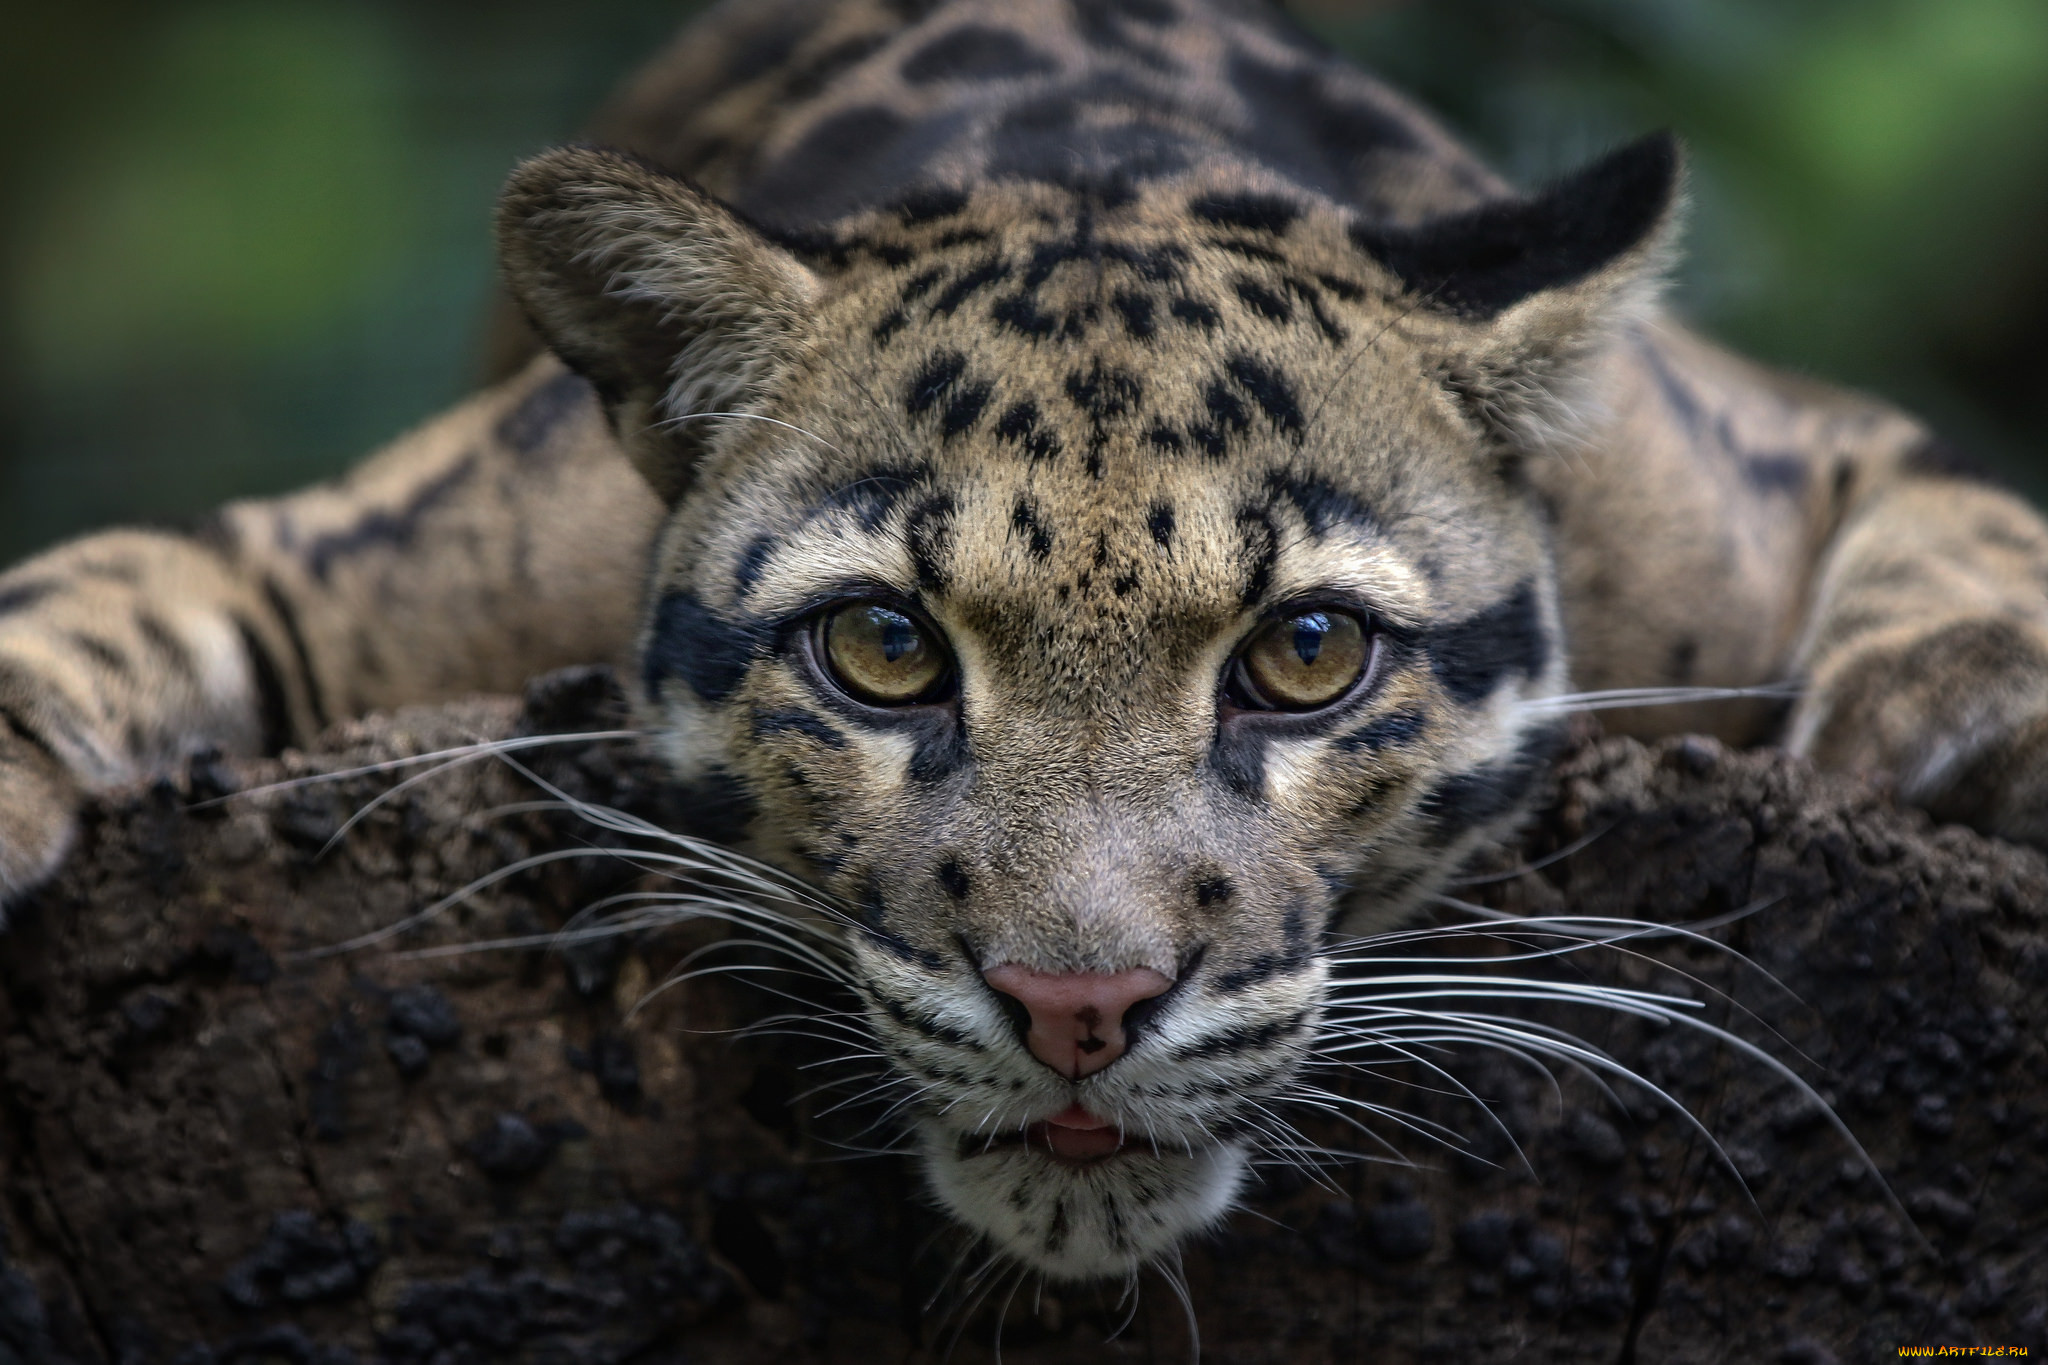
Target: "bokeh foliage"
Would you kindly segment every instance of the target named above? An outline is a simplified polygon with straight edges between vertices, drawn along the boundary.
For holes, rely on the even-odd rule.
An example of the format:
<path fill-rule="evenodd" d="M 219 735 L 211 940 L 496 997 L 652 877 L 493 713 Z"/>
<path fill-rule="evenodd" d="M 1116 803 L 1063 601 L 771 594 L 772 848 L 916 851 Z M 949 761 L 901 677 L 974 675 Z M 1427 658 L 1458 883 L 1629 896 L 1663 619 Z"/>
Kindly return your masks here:
<path fill-rule="evenodd" d="M 610 85 L 697 6 L 666 0 L 508 0 L 77 0 L 64 4 L 0 9 L 0 557 L 107 520 L 186 516 L 234 494 L 280 490 L 326 474 L 457 397 L 474 381 L 491 281 L 486 228 L 494 187 L 516 157 L 571 135 Z M 1694 149 L 1691 248 L 1676 291 L 1681 307 L 1712 331 L 1768 359 L 1891 393 L 2040 492 L 2048 418 L 2039 400 L 2048 298 L 2048 3 L 2008 0 L 1296 0 L 1310 25 L 1434 107 L 1517 179 L 1531 183 L 1652 126 L 1676 127 Z"/>

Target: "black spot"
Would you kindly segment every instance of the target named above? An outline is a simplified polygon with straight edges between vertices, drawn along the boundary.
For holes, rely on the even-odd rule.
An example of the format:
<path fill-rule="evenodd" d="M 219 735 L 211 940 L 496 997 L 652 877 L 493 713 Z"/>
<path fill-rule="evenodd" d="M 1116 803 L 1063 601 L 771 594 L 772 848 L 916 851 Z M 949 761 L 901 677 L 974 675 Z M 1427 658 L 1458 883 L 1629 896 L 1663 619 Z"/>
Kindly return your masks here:
<path fill-rule="evenodd" d="M 936 493 L 925 498 L 905 519 L 905 536 L 908 550 L 921 587 L 930 592 L 942 592 L 946 586 L 947 578 L 941 562 L 950 549 L 955 503 L 948 494 Z"/>
<path fill-rule="evenodd" d="M 997 300 L 990 310 L 990 318 L 996 322 L 1034 340 L 1044 340 L 1062 327 L 1061 320 L 1040 308 L 1035 298 L 1026 291 Z"/>
<path fill-rule="evenodd" d="M 467 454 L 447 470 L 419 486 L 405 504 L 395 510 L 377 508 L 361 516 L 352 527 L 318 536 L 304 550 L 305 564 L 314 578 L 324 584 L 335 562 L 371 548 L 406 549 L 412 544 L 427 517 L 475 475 L 479 464 L 475 452 Z"/>
<path fill-rule="evenodd" d="M 1319 330 L 1328 341 L 1334 344 L 1342 344 L 1348 337 L 1348 331 L 1332 317 L 1325 308 L 1321 293 L 1315 285 L 1306 280 L 1291 276 L 1284 280 L 1289 290 L 1307 306 Z"/>
<path fill-rule="evenodd" d="M 776 546 L 775 538 L 765 532 L 752 538 L 742 553 L 735 571 L 735 580 L 740 594 L 744 595 L 756 584 Z"/>
<path fill-rule="evenodd" d="M 1436 627 L 1426 641 L 1433 671 L 1445 690 L 1460 704 L 1472 705 L 1489 695 L 1504 677 L 1512 672 L 1532 677 L 1541 671 L 1549 659 L 1549 642 L 1545 633 L 1534 585 L 1526 580 L 1507 597 L 1469 619 Z"/>
<path fill-rule="evenodd" d="M 956 216 L 968 206 L 971 198 L 965 190 L 954 187 L 928 185 L 918 187 L 905 194 L 897 203 L 896 210 L 905 226 L 915 226 Z"/>
<path fill-rule="evenodd" d="M 1345 752 L 1376 751 L 1394 745 L 1410 743 L 1420 736 L 1427 727 L 1427 719 L 1421 712 L 1403 710 L 1376 717 L 1361 727 L 1337 739 L 1333 747 Z"/>
<path fill-rule="evenodd" d="M 751 180 L 739 205 L 744 212 L 773 221 L 791 219 L 818 223 L 842 217 L 876 201 L 878 187 L 886 187 L 889 179 L 878 174 L 879 167 L 902 155 L 901 143 L 917 128 L 896 111 L 878 104 L 847 108 L 821 120 L 796 144 Z"/>
<path fill-rule="evenodd" d="M 1265 245 L 1248 238 L 1233 237 L 1212 240 L 1211 245 L 1253 261 L 1265 264 L 1282 264 L 1286 259 L 1282 254 Z"/>
<path fill-rule="evenodd" d="M 1131 411 L 1141 403 L 1142 387 L 1136 375 L 1117 367 L 1105 366 L 1098 359 L 1086 373 L 1078 371 L 1069 374 L 1065 386 L 1067 395 L 1074 404 L 1094 422 L 1102 423 Z"/>
<path fill-rule="evenodd" d="M 907 316 L 902 308 L 896 308 L 887 313 L 874 326 L 872 336 L 878 345 L 886 345 L 907 323 Z"/>
<path fill-rule="evenodd" d="M 1169 548 L 1175 532 L 1176 522 L 1174 507 L 1169 502 L 1162 501 L 1153 503 L 1148 513 L 1148 529 L 1156 544 L 1162 548 Z"/>
<path fill-rule="evenodd" d="M 2003 482 L 1979 457 L 1938 436 L 1927 436 L 1905 453 L 1900 466 L 1903 472 L 1913 475 L 1953 479 L 2002 486 Z"/>
<path fill-rule="evenodd" d="M 58 591 L 59 585 L 45 580 L 29 580 L 0 587 L 0 616 L 26 610 Z"/>
<path fill-rule="evenodd" d="M 783 82 L 782 93 L 784 101 L 791 103 L 808 99 L 822 91 L 833 79 L 888 44 L 888 35 L 882 31 L 859 35 L 831 45 L 803 64 L 791 67 Z"/>
<path fill-rule="evenodd" d="M 1249 414 L 1243 403 L 1224 381 L 1217 379 L 1209 382 L 1204 391 L 1204 404 L 1208 420 L 1189 424 L 1188 432 L 1205 454 L 1219 460 L 1227 456 L 1232 438 L 1250 430 Z"/>
<path fill-rule="evenodd" d="M 899 293 L 900 301 L 906 306 L 916 302 L 926 294 L 944 278 L 945 272 L 944 267 L 932 267 L 918 273 L 904 282 Z"/>
<path fill-rule="evenodd" d="M 1265 492 L 1274 503 L 1286 502 L 1293 506 L 1312 536 L 1321 538 L 1339 524 L 1372 534 L 1380 529 L 1378 519 L 1355 495 L 1316 475 L 1276 470 L 1269 471 L 1264 481 Z"/>
<path fill-rule="evenodd" d="M 520 455 L 531 455 L 541 450 L 559 424 L 595 400 L 589 381 L 572 372 L 563 372 L 534 390 L 497 422 L 493 432 L 497 440 Z"/>
<path fill-rule="evenodd" d="M 1146 431 L 1146 441 L 1156 448 L 1167 453 L 1178 454 L 1183 449 L 1184 441 L 1179 431 L 1169 425 L 1162 423 L 1156 423 Z"/>
<path fill-rule="evenodd" d="M 982 261 L 954 279 L 929 307 L 934 316 L 951 315 L 962 303 L 976 292 L 1008 277 L 1009 268 L 1000 256 L 995 256 Z"/>
<path fill-rule="evenodd" d="M 1134 570 L 1128 570 L 1113 579 L 1111 585 L 1113 594 L 1120 598 L 1128 596 L 1136 587 L 1139 581 L 1138 576 Z"/>
<path fill-rule="evenodd" d="M 1241 600 L 1247 608 L 1254 606 L 1263 598 L 1269 586 L 1278 555 L 1279 539 L 1277 530 L 1268 511 L 1261 507 L 1240 508 L 1234 520 L 1245 542 L 1242 560 L 1245 566 L 1245 585 Z"/>
<path fill-rule="evenodd" d="M 936 879 L 953 900 L 966 900 L 971 892 L 971 881 L 957 859 L 949 857 L 940 862 L 936 869 Z"/>
<path fill-rule="evenodd" d="M 888 465 L 871 467 L 846 484 L 835 490 L 819 504 L 820 512 L 851 511 L 858 517 L 863 530 L 871 534 L 879 530 L 906 496 L 926 485 L 931 477 L 931 468 L 922 462 L 906 465 Z"/>
<path fill-rule="evenodd" d="M 1277 323 L 1290 323 L 1293 315 L 1292 307 L 1288 300 L 1247 277 L 1239 276 L 1234 283 L 1235 291 L 1242 302 L 1257 315 Z"/>
<path fill-rule="evenodd" d="M 907 411 L 914 416 L 920 415 L 942 401 L 945 405 L 941 417 L 942 436 L 948 440 L 971 428 L 979 419 L 992 393 L 992 385 L 985 382 L 963 380 L 966 358 L 958 351 L 942 351 L 933 354 L 913 379 L 906 400 Z"/>
<path fill-rule="evenodd" d="M 930 356 L 912 381 L 906 399 L 906 407 L 911 416 L 921 415 L 947 395 L 962 376 L 966 363 L 965 355 L 957 351 L 940 351 Z"/>
<path fill-rule="evenodd" d="M 1220 312 L 1211 302 L 1192 296 L 1183 295 L 1175 298 L 1170 307 L 1172 314 L 1182 322 L 1212 331 L 1220 322 Z"/>
<path fill-rule="evenodd" d="M 986 382 L 973 382 L 961 386 L 948 401 L 941 424 L 942 438 L 950 439 L 972 429 L 980 418 L 992 394 L 992 385 Z"/>
<path fill-rule="evenodd" d="M 1238 138 L 1255 159 L 1298 183 L 1343 202 L 1356 203 L 1359 189 L 1369 178 L 1370 162 L 1386 153 L 1412 150 L 1421 146 L 1415 131 L 1396 113 L 1332 92 L 1317 66 L 1271 63 L 1240 49 L 1230 56 L 1227 75 L 1253 117 L 1251 125 Z"/>
<path fill-rule="evenodd" d="M 1318 273 L 1315 278 L 1325 288 L 1345 302 L 1354 303 L 1362 301 L 1367 295 L 1365 288 L 1357 282 L 1333 275 Z"/>
<path fill-rule="evenodd" d="M 946 32 L 926 43 L 901 64 L 903 79 L 915 85 L 943 80 L 990 80 L 1028 76 L 1058 70 L 1058 64 L 1050 56 L 1030 46 L 1013 31 L 967 23 Z"/>
<path fill-rule="evenodd" d="M 1123 319 L 1126 329 L 1131 336 L 1138 339 L 1148 339 L 1156 334 L 1155 303 L 1150 295 L 1130 290 L 1122 290 L 1113 295 L 1111 302 Z"/>
<path fill-rule="evenodd" d="M 660 700 L 660 684 L 669 677 L 679 677 L 703 700 L 714 703 L 722 701 L 738 686 L 764 645 L 759 627 L 726 620 L 705 607 L 693 593 L 679 590 L 666 593 L 658 604 L 643 664 L 645 692 L 651 702 Z"/>
<path fill-rule="evenodd" d="M 1042 562 L 1049 557 L 1052 545 L 1052 534 L 1040 520 L 1033 505 L 1026 499 L 1020 498 L 1014 506 L 1012 521 L 1013 528 L 1027 539 L 1027 551 L 1033 559 Z"/>
<path fill-rule="evenodd" d="M 1189 211 L 1197 218 L 1220 225 L 1282 235 L 1302 214 L 1301 206 L 1291 200 L 1275 195 L 1246 192 L 1205 194 L 1190 202 Z"/>
<path fill-rule="evenodd" d="M 1640 243 L 1664 216 L 1675 190 L 1679 162 L 1677 144 L 1669 134 L 1659 133 L 1628 144 L 1530 198 L 1494 202 L 1405 229 L 1361 221 L 1350 230 L 1358 245 L 1412 289 L 1444 309 L 1475 318 L 1489 318 L 1534 293 L 1571 284 L 1592 274 Z"/>
<path fill-rule="evenodd" d="M 1205 908 L 1228 901 L 1234 894 L 1234 887 L 1228 875 L 1212 874 L 1199 877 L 1194 885 L 1197 904 Z"/>
<path fill-rule="evenodd" d="M 999 439 L 1022 446 L 1029 457 L 1035 461 L 1053 458 L 1061 451 L 1060 441 L 1052 433 L 1039 429 L 1040 413 L 1035 400 L 1027 398 L 1019 401 L 1006 410 L 998 420 L 994 433 Z"/>
<path fill-rule="evenodd" d="M 1808 461 L 1798 454 L 1753 454 L 1745 457 L 1742 463 L 1742 471 L 1747 482 L 1760 493 L 1797 496 L 1805 492 L 1809 478 Z"/>
<path fill-rule="evenodd" d="M 1229 361 L 1229 373 L 1253 398 L 1275 428 L 1300 437 L 1306 425 L 1291 386 L 1278 370 L 1247 354 L 1240 353 Z"/>
<path fill-rule="evenodd" d="M 764 740 L 775 734 L 792 733 L 804 735 L 831 749 L 844 749 L 847 743 L 845 736 L 820 717 L 810 712 L 799 709 L 771 711 L 756 710 L 752 715 L 750 728 L 755 738 Z"/>

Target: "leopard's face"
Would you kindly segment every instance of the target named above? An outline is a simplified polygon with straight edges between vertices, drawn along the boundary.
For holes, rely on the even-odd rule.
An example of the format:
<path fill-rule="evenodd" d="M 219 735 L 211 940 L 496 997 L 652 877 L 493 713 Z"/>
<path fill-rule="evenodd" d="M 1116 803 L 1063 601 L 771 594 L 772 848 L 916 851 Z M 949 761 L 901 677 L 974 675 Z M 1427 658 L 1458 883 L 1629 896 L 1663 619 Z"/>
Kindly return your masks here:
<path fill-rule="evenodd" d="M 1362 249 L 1338 210 L 1282 195 L 1159 182 L 1112 205 L 1044 186 L 935 197 L 806 243 L 807 271 L 726 372 L 772 361 L 769 380 L 686 400 L 695 411 L 739 412 L 702 443 L 658 550 L 643 647 L 645 696 L 684 783 L 725 783 L 748 810 L 751 846 L 846 907 L 845 935 L 866 1014 L 939 1199 L 1000 1249 L 1058 1278 L 1127 1274 L 1224 1212 L 1317 1037 L 1331 935 L 1395 922 L 1517 811 L 1556 733 L 1537 700 L 1562 690 L 1564 665 L 1543 522 L 1503 449 L 1504 409 L 1474 398 L 1495 375 L 1452 350 L 1470 320 L 1418 315 L 1412 293 Z M 608 389 L 622 427 L 657 415 L 704 372 L 665 365 L 638 396 L 553 325 L 555 345 Z"/>

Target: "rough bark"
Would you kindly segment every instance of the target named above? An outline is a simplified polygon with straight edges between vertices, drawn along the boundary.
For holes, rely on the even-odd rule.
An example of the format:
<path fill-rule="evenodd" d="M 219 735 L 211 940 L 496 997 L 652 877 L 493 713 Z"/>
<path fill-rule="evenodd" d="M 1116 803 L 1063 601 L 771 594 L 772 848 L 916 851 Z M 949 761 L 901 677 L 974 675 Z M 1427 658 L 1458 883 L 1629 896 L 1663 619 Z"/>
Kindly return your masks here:
<path fill-rule="evenodd" d="M 701 979 L 628 1013 L 684 953 L 716 936 L 701 924 L 581 946 L 406 954 L 552 930 L 590 901 L 646 880 L 639 865 L 596 851 L 502 880 L 415 932 L 352 954 L 305 955 L 389 924 L 535 851 L 630 844 L 564 814 L 516 806 L 543 794 L 505 763 L 474 761 L 403 789 L 322 853 L 345 818 L 402 776 L 386 772 L 265 792 L 265 784 L 506 735 L 601 728 L 615 703 L 601 674 L 545 679 L 525 701 L 485 701 L 341 726 L 315 754 L 259 763 L 196 762 L 187 777 L 96 810 L 73 866 L 4 941 L 0 1362 L 718 1362 L 923 1359 L 983 1360 L 1009 1282 L 945 1276 L 959 1254 L 899 1157 L 847 1158 L 869 1118 L 812 1095 L 802 1040 L 737 1041 L 725 1030 L 776 1007 L 742 980 Z M 1276 1167 L 1222 1234 L 1190 1251 L 1185 1272 L 1206 1361 L 1877 1360 L 1904 1345 L 2048 1345 L 2048 861 L 1951 828 L 1780 756 L 1686 739 L 1653 747 L 1590 739 L 1560 765 L 1556 799 L 1505 864 L 1576 852 L 1463 893 L 1511 911 L 1720 923 L 1709 939 L 1649 938 L 1542 967 L 1552 975 L 1692 995 L 1702 1014 L 1792 1063 L 1831 1102 L 1873 1164 L 1761 1062 L 1695 1032 L 1600 1012 L 1498 1008 L 1570 1028 L 1682 1102 L 1729 1156 L 1639 1084 L 1598 1087 L 1481 1055 L 1444 1059 L 1494 1117 L 1417 1066 L 1332 1081 L 1460 1132 L 1461 1153 L 1384 1122 L 1376 1128 L 1418 1166 L 1344 1162 L 1317 1182 Z M 1121 1316 L 1112 1294 L 1024 1285 L 1001 1314 L 1006 1361 L 1098 1361 Z M 718 813 L 671 808 L 652 761 L 625 742 L 528 750 L 533 772 L 586 800 L 702 828 Z M 1150 1276 L 1113 1354 L 1182 1360 L 1189 1335 L 1174 1293 Z M 1310 1134 L 1335 1145 L 1370 1143 L 1309 1115 Z M 1453 951 L 1499 956 L 1502 940 L 1462 939 Z"/>

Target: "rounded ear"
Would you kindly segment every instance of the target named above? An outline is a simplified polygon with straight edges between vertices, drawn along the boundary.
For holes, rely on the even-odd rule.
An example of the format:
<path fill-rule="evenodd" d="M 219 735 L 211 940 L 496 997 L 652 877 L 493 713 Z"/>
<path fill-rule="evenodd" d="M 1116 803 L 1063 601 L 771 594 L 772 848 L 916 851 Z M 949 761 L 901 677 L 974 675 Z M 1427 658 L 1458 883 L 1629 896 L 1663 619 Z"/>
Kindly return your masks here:
<path fill-rule="evenodd" d="M 1583 428 L 1594 361 L 1623 325 L 1649 311 L 1675 251 L 1682 200 L 1683 160 L 1679 144 L 1670 133 L 1656 133 L 1624 146 L 1531 196 L 1494 202 L 1404 229 L 1362 223 L 1352 229 L 1353 240 L 1417 302 L 1410 330 L 1438 359 L 1443 383 L 1491 437 L 1510 450 L 1532 450 L 1576 440 Z"/>
<path fill-rule="evenodd" d="M 501 266 L 511 292 L 553 351 L 595 386 L 629 455 L 656 491 L 673 504 L 687 488 L 696 461 L 730 419 L 714 415 L 755 412 L 808 341 L 819 281 L 809 270 L 696 187 L 623 154 L 591 148 L 563 148 L 536 157 L 515 168 L 499 200 L 496 229 Z"/>

